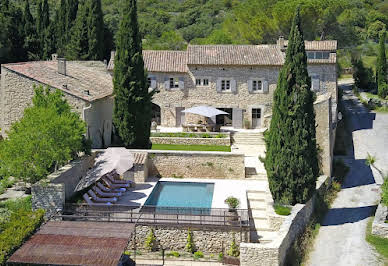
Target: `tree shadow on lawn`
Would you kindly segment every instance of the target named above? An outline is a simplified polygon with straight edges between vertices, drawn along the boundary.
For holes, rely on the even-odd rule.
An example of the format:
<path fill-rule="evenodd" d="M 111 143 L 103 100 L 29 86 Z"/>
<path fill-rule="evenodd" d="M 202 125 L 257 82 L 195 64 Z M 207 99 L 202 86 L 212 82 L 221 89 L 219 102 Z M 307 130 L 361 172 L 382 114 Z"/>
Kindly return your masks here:
<path fill-rule="evenodd" d="M 340 225 L 348 223 L 353 223 L 372 217 L 377 207 L 377 205 L 372 206 L 367 206 L 352 208 L 334 208 L 329 210 L 324 220 L 321 225 L 324 226 L 331 226 Z"/>

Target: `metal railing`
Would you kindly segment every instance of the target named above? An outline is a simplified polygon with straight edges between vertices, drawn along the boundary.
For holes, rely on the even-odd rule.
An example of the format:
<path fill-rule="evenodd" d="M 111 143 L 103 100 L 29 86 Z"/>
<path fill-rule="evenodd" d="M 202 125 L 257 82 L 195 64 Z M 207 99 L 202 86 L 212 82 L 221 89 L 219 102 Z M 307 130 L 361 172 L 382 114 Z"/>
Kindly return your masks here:
<path fill-rule="evenodd" d="M 126 222 L 149 225 L 149 224 L 158 225 L 187 226 L 193 226 L 195 225 L 204 226 L 220 227 L 249 228 L 249 217 L 247 209 L 238 209 L 234 210 L 215 208 L 193 208 L 179 207 L 137 206 L 123 205 L 101 206 L 91 206 L 83 204 L 66 204 L 61 217 L 66 220 L 104 221 L 119 222 Z"/>

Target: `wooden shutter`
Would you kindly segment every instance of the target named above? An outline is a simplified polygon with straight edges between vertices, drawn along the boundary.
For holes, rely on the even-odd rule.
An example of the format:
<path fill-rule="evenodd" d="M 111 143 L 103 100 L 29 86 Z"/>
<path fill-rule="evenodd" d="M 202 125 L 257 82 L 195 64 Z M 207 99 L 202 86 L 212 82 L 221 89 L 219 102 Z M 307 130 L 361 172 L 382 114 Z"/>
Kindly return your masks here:
<path fill-rule="evenodd" d="M 238 108 L 233 108 L 232 113 L 232 126 L 235 128 L 243 128 L 243 110 Z"/>
<path fill-rule="evenodd" d="M 320 79 L 316 77 L 313 77 L 312 80 L 312 91 L 319 91 L 320 89 Z"/>
<path fill-rule="evenodd" d="M 251 93 L 252 93 L 253 89 L 253 80 L 248 80 L 248 92 Z"/>
<path fill-rule="evenodd" d="M 169 77 L 165 77 L 165 80 L 164 85 L 165 89 L 170 89 L 170 82 Z"/>
<path fill-rule="evenodd" d="M 184 89 L 184 77 L 179 77 L 179 89 Z"/>
<path fill-rule="evenodd" d="M 221 79 L 217 79 L 216 88 L 216 90 L 219 94 L 221 91 Z"/>
<path fill-rule="evenodd" d="M 236 80 L 232 79 L 234 80 L 231 80 L 231 91 L 234 93 L 238 92 L 237 91 L 237 84 Z"/>
<path fill-rule="evenodd" d="M 267 93 L 265 94 L 269 93 L 269 85 L 267 80 L 263 80 L 262 83 L 263 81 L 263 93 Z"/>
<path fill-rule="evenodd" d="M 156 77 L 152 76 L 151 78 L 151 82 L 150 87 L 153 89 L 155 89 L 157 85 L 156 82 Z"/>

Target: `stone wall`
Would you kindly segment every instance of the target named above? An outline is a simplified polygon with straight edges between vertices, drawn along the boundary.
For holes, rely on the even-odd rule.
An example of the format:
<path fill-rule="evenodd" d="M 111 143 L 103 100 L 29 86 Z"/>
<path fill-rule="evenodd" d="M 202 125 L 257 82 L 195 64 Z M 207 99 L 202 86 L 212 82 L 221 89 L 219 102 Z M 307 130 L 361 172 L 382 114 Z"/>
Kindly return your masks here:
<path fill-rule="evenodd" d="M 323 176 L 321 176 L 317 182 L 317 191 L 311 199 L 305 204 L 298 204 L 293 207 L 290 215 L 286 217 L 279 230 L 276 238 L 272 242 L 266 243 L 240 243 L 240 262 L 242 266 L 246 266 L 257 265 L 266 266 L 285 265 L 287 253 L 294 242 L 305 229 L 311 218 L 314 210 L 317 194 L 321 195 L 326 192 L 327 189 L 330 185 L 330 178 Z"/>
<path fill-rule="evenodd" d="M 0 99 L 0 127 L 2 130 L 2 134 L 5 135 L 5 131 L 9 130 L 10 126 L 16 121 L 20 119 L 23 115 L 24 109 L 32 104 L 32 98 L 34 95 L 34 86 L 44 85 L 24 76 L 14 72 L 4 67 L 1 67 L 1 76 Z M 74 111 L 82 115 L 83 109 L 86 105 L 85 101 L 64 92 L 64 96 L 72 107 Z"/>
<path fill-rule="evenodd" d="M 183 151 L 148 151 L 148 161 L 149 175 L 154 176 L 159 175 L 163 177 L 203 178 L 226 179 L 241 179 L 245 178 L 245 174 L 244 155 L 224 152 L 205 152 Z"/>
<path fill-rule="evenodd" d="M 47 176 L 47 178 L 38 182 L 32 186 L 32 208 L 35 209 L 42 208 L 46 210 L 48 215 L 58 210 L 63 208 L 64 204 L 75 194 L 74 189 L 80 180 L 94 163 L 95 154 L 91 156 L 86 156 L 63 167 L 56 172 Z"/>
<path fill-rule="evenodd" d="M 388 223 L 384 223 L 387 219 L 388 213 L 388 207 L 383 205 L 383 203 L 380 203 L 376 211 L 372 226 L 372 234 L 383 238 L 387 238 L 388 240 Z"/>
<path fill-rule="evenodd" d="M 231 145 L 230 138 L 186 138 L 176 137 L 178 138 L 172 137 L 151 137 L 150 139 L 153 145 L 154 144 L 167 144 L 188 145 L 212 145 L 225 146 L 229 146 Z"/>
<path fill-rule="evenodd" d="M 230 248 L 233 238 L 235 239 L 237 246 L 243 241 L 248 241 L 248 232 L 232 231 L 218 228 L 194 227 L 190 227 L 192 234 L 194 245 L 197 250 L 208 253 L 218 253 Z M 136 249 L 145 250 L 145 240 L 151 228 L 153 228 L 155 233 L 156 239 L 160 241 L 160 245 L 164 248 L 175 251 L 184 251 L 187 239 L 188 228 L 182 227 L 154 226 L 144 225 L 136 225 Z M 133 239 L 129 245 L 128 249 L 133 249 L 134 247 Z"/>

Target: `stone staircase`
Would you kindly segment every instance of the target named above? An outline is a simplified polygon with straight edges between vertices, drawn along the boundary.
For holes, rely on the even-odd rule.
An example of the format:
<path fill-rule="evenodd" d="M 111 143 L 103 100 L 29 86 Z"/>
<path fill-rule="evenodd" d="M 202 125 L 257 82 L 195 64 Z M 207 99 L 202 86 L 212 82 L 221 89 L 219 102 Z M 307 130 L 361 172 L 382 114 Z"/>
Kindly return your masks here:
<path fill-rule="evenodd" d="M 246 179 L 255 180 L 267 180 L 267 174 L 264 172 L 257 172 L 257 169 L 253 167 L 245 167 L 245 177 Z"/>
<path fill-rule="evenodd" d="M 247 190 L 247 197 L 250 210 L 250 217 L 251 225 L 250 238 L 251 242 L 267 243 L 272 241 L 277 233 L 272 229 L 270 227 L 267 214 L 267 210 L 268 202 L 267 203 L 268 192 L 264 191 L 254 190 Z"/>
<path fill-rule="evenodd" d="M 242 145 L 265 145 L 263 133 L 261 132 L 235 132 L 231 133 L 231 139 L 233 144 Z"/>

